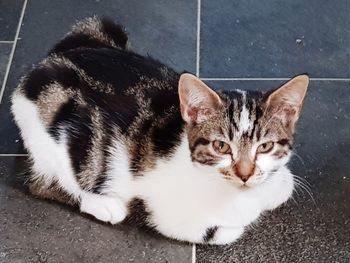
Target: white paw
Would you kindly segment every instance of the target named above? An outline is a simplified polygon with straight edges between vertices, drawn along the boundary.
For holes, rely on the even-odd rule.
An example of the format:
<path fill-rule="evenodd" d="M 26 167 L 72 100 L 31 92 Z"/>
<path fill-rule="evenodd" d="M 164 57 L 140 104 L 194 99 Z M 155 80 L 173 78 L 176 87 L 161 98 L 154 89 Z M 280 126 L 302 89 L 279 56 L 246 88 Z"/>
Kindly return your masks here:
<path fill-rule="evenodd" d="M 244 228 L 241 227 L 239 228 L 219 227 L 212 240 L 208 242 L 210 243 L 208 244 L 223 245 L 228 244 L 233 242 L 239 238 L 242 234 L 244 232 Z"/>
<path fill-rule="evenodd" d="M 112 224 L 116 224 L 124 220 L 127 214 L 127 209 L 125 205 L 118 197 L 114 197 L 89 193 L 85 193 L 81 198 L 80 207 L 80 211 L 92 215 L 96 218 L 102 221 L 111 223 Z"/>
<path fill-rule="evenodd" d="M 223 225 L 227 225 L 231 227 L 237 227 L 237 228 L 248 225 L 257 219 L 260 215 L 262 211 L 262 209 L 259 201 L 253 199 L 243 195 L 236 199 L 236 203 L 231 208 L 228 212 L 229 212 L 226 218 L 230 220 Z"/>

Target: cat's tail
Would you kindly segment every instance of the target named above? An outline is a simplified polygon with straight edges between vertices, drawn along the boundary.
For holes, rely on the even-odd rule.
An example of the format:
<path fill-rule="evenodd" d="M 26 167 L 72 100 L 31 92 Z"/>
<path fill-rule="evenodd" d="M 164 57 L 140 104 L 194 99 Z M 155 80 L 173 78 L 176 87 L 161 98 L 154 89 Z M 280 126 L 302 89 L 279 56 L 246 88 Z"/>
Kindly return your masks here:
<path fill-rule="evenodd" d="M 117 47 L 123 49 L 127 48 L 128 37 L 122 26 L 115 23 L 111 20 L 107 18 L 100 19 L 95 16 L 80 21 L 72 27 L 72 31 L 67 34 L 66 37 L 57 44 L 55 46 L 49 53 L 55 53 L 62 52 L 73 49 L 78 48 L 84 47 L 88 48 L 111 47 Z"/>

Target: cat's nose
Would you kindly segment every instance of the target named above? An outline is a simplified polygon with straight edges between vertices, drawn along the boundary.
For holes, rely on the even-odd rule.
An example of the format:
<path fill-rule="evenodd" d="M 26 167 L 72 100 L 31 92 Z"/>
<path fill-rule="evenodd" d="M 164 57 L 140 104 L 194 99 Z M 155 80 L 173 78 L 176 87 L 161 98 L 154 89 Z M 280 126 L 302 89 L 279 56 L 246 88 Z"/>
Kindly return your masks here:
<path fill-rule="evenodd" d="M 239 177 L 244 183 L 248 181 L 249 178 L 253 175 L 255 170 L 255 163 L 249 160 L 239 160 L 235 165 L 233 168 L 235 175 Z"/>
<path fill-rule="evenodd" d="M 241 180 L 245 183 L 248 179 L 248 178 L 243 177 L 243 179 L 241 176 Z"/>

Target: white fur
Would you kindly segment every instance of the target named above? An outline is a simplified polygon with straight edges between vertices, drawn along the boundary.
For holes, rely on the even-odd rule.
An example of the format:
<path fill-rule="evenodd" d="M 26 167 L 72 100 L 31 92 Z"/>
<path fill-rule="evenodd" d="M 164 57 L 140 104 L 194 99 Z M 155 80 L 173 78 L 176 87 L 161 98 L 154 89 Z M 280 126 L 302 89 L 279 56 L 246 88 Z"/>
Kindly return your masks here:
<path fill-rule="evenodd" d="M 246 104 L 246 91 L 238 90 L 236 91 L 240 93 L 241 93 L 243 98 L 242 99 L 242 109 L 240 115 L 240 119 L 239 126 L 238 124 L 239 129 L 237 137 L 240 137 L 243 133 L 248 131 L 252 129 L 253 123 L 250 121 L 249 116 L 249 112 L 245 104 Z"/>
<path fill-rule="evenodd" d="M 283 157 L 279 159 L 276 155 L 275 157 L 272 153 L 268 154 L 259 154 L 256 161 L 258 167 L 264 171 L 271 171 L 283 166 L 288 162 L 290 158 L 290 154 Z"/>
<path fill-rule="evenodd" d="M 209 244 L 224 245 L 230 243 L 234 240 L 238 239 L 243 233 L 244 232 L 244 228 L 242 227 L 236 228 L 226 227 L 222 227 L 218 229 L 213 238 L 213 240 L 209 241 Z"/>
<path fill-rule="evenodd" d="M 114 196 L 91 194 L 93 193 L 83 193 L 81 197 L 82 199 L 80 204 L 80 208 L 81 212 L 84 212 L 92 215 L 96 218 L 102 221 L 106 222 L 110 222 L 111 224 L 115 224 L 121 222 L 125 218 L 127 214 L 127 210 L 124 202 L 120 200 L 120 198 Z"/>
<path fill-rule="evenodd" d="M 108 184 L 103 187 L 102 193 L 110 195 L 117 195 L 126 202 L 130 201 L 135 195 L 135 191 L 133 188 L 133 184 L 129 183 L 133 180 L 133 176 L 130 171 L 129 159 L 127 150 L 125 146 L 121 137 L 115 139 L 113 146 L 109 150 L 111 156 L 108 161 L 108 165 L 107 180 Z"/>
<path fill-rule="evenodd" d="M 88 213 L 105 222 L 116 223 L 124 219 L 128 202 L 135 197 L 142 198 L 151 214 L 150 223 L 154 225 L 158 231 L 169 237 L 192 242 L 201 243 L 208 228 L 219 227 L 210 243 L 217 244 L 224 244 L 232 242 L 241 236 L 245 227 L 258 218 L 263 210 L 272 209 L 284 202 L 291 196 L 293 189 L 293 176 L 288 169 L 283 166 L 273 175 L 263 178 L 254 175 L 248 180 L 252 182 L 253 187 L 241 188 L 242 182 L 237 183 L 225 180 L 215 167 L 207 167 L 191 161 L 187 138 L 184 134 L 181 145 L 177 149 L 173 157 L 167 160 L 158 160 L 155 168 L 144 175 L 136 178 L 131 175 L 129 168 L 128 152 L 121 138 L 116 139 L 115 144 L 111 149 L 112 157 L 109 161 L 108 184 L 104 186 L 103 195 L 87 193 L 80 188 L 74 176 L 66 146 L 64 131 L 58 143 L 47 133 L 41 121 L 35 104 L 18 93 L 13 96 L 13 105 L 12 109 L 26 146 L 34 161 L 34 171 L 48 181 L 56 180 L 64 190 L 80 202 L 80 211 Z M 271 166 L 271 159 L 259 157 L 257 161 L 258 166 L 265 167 Z M 220 165 L 227 165 L 230 163 L 224 162 Z"/>

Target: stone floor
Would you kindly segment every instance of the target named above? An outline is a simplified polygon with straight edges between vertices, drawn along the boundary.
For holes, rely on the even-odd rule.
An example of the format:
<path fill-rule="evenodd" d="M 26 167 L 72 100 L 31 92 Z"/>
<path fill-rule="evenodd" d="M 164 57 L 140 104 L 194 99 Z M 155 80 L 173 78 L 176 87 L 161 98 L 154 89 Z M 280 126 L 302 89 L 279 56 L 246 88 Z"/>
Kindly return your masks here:
<path fill-rule="evenodd" d="M 0 223 L 0 262 L 214 262 L 350 262 L 350 26 L 350 4 L 348 0 L 329 1 L 325 0 L 287 0 L 283 1 L 223 0 L 176 0 L 143 0 L 0 0 Z M 47 50 L 69 30 L 70 25 L 77 20 L 95 14 L 108 16 L 125 25 L 128 31 L 132 49 L 143 54 L 149 54 L 180 71 L 186 70 L 197 74 L 213 88 L 269 89 L 279 85 L 288 78 L 299 73 L 308 72 L 312 79 L 296 140 L 296 156 L 291 163 L 292 170 L 310 184 L 310 191 L 300 188 L 286 205 L 264 216 L 260 223 L 248 230 L 238 242 L 229 246 L 196 246 L 172 241 L 129 225 L 112 227 L 83 216 L 74 208 L 35 199 L 29 195 L 23 184 L 23 177 L 26 155 L 9 112 L 9 98 L 21 75 L 46 54 Z"/>

